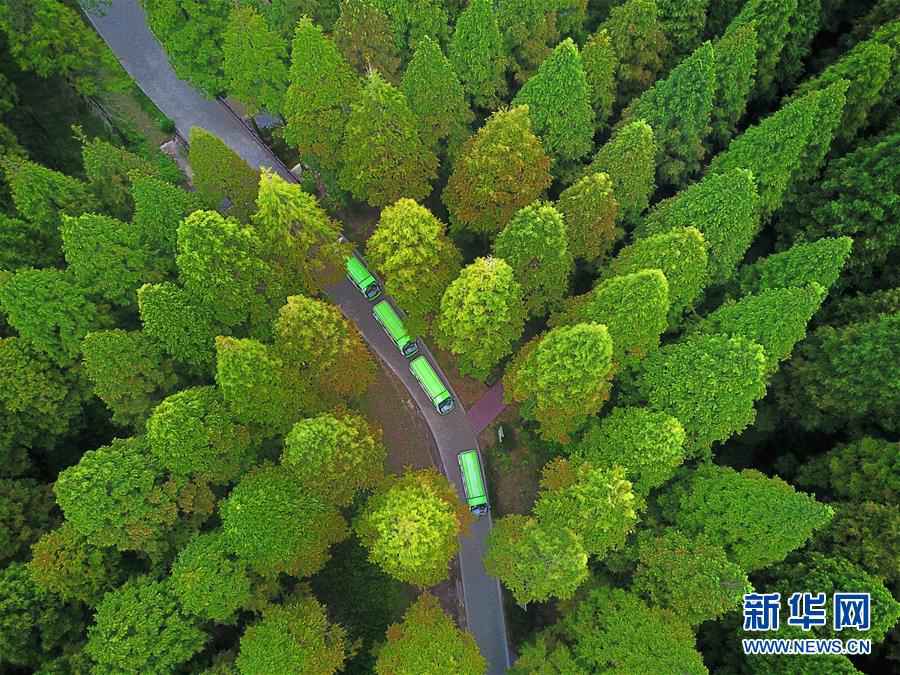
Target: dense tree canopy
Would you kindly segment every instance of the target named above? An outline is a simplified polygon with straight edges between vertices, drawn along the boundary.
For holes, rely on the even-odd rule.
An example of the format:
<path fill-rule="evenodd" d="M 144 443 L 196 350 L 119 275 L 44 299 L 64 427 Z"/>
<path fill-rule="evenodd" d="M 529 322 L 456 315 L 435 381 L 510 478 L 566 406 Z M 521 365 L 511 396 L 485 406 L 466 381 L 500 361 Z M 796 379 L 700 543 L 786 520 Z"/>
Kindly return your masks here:
<path fill-rule="evenodd" d="M 656 149 L 652 128 L 642 120 L 636 120 L 619 129 L 608 142 L 599 149 L 589 168 L 589 172 L 603 172 L 609 175 L 613 184 L 613 194 L 619 205 L 619 219 L 627 223 L 634 223 L 648 206 L 650 197 L 654 189 L 656 165 L 655 161 Z"/>
<path fill-rule="evenodd" d="M 475 105 L 486 108 L 494 108 L 500 96 L 506 94 L 506 85 L 504 74 L 506 57 L 503 41 L 491 0 L 472 0 L 457 20 L 449 47 L 449 58 L 461 81 L 465 91 Z"/>
<path fill-rule="evenodd" d="M 562 216 L 566 229 L 568 247 L 571 255 L 593 261 L 605 254 L 614 244 L 617 234 L 614 225 L 617 218 L 619 205 L 613 193 L 613 185 L 609 175 L 601 172 L 594 172 L 583 177 L 567 188 L 561 193 L 555 205 Z"/>

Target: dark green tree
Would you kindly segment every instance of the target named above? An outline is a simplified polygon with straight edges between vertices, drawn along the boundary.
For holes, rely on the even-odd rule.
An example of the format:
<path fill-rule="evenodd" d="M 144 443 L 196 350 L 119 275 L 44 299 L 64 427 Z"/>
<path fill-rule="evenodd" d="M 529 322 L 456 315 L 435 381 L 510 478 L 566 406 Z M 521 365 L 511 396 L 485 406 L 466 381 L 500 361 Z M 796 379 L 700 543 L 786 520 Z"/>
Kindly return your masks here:
<path fill-rule="evenodd" d="M 581 53 L 583 66 L 590 93 L 591 102 L 595 115 L 595 126 L 601 130 L 605 129 L 611 116 L 616 99 L 616 87 L 618 68 L 618 60 L 608 31 L 602 28 L 592 35 L 583 46 Z"/>
<path fill-rule="evenodd" d="M 614 243 L 617 236 L 615 225 L 619 207 L 616 199 L 613 194 L 613 184 L 608 174 L 597 172 L 586 175 L 564 190 L 560 195 L 555 205 L 562 217 L 565 224 L 570 253 L 575 257 L 593 261 L 607 253 Z"/>
<path fill-rule="evenodd" d="M 367 0 L 340 0 L 340 16 L 334 27 L 333 38 L 336 45 L 346 60 L 359 74 L 364 75 L 371 69 L 377 70 L 387 81 L 397 84 L 401 60 L 397 40 L 388 16 L 375 4 Z"/>
<path fill-rule="evenodd" d="M 447 3 L 436 0 L 372 0 L 374 4 L 386 14 L 391 20 L 398 45 L 405 61 L 409 60 L 410 55 L 424 37 L 429 36 L 445 45 L 449 34 Z"/>
<path fill-rule="evenodd" d="M 793 89 L 797 83 L 808 71 L 806 64 L 812 48 L 812 42 L 822 28 L 823 18 L 823 0 L 797 0 L 797 7 L 790 17 L 789 28 L 775 71 L 775 79 L 780 90 L 784 91 Z"/>
<path fill-rule="evenodd" d="M 518 83 L 523 83 L 533 76 L 542 62 L 552 53 L 552 46 L 559 41 L 559 11 L 563 4 L 557 0 L 505 0 L 498 3 L 495 10 L 499 29 L 502 35 L 505 49 L 513 76 Z"/>
<path fill-rule="evenodd" d="M 190 133 L 190 146 L 189 159 L 193 173 L 193 184 L 198 194 L 204 201 L 208 208 L 219 209 L 226 198 L 230 204 L 227 211 L 228 215 L 244 223 L 254 211 L 259 181 L 259 172 L 248 165 L 240 156 L 214 135 L 198 127 L 193 127 Z"/>
<path fill-rule="evenodd" d="M 57 519 L 51 486 L 40 483 L 31 478 L 13 479 L 0 478 L 0 562 L 5 563 L 10 560 L 20 558 L 41 535 L 43 531 L 48 530 L 56 524 Z"/>
<path fill-rule="evenodd" d="M 130 194 L 134 204 L 134 210 L 131 225 L 137 231 L 141 247 L 149 254 L 148 266 L 157 273 L 168 273 L 174 270 L 177 244 L 177 232 L 179 224 L 191 212 L 203 208 L 202 201 L 196 193 L 186 191 L 161 179 L 143 175 L 131 176 Z"/>
<path fill-rule="evenodd" d="M 608 142 L 599 149 L 589 167 L 590 173 L 603 172 L 609 175 L 613 184 L 613 194 L 619 205 L 619 220 L 626 223 L 635 223 L 640 215 L 649 206 L 649 199 L 654 190 L 656 167 L 655 160 L 656 148 L 651 127 L 642 120 L 636 120 L 619 129 Z"/>
<path fill-rule="evenodd" d="M 500 98 L 505 96 L 507 88 L 504 73 L 508 57 L 491 0 L 472 0 L 457 20 L 449 46 L 449 58 L 467 94 L 476 106 L 489 109 L 496 108 Z"/>
<path fill-rule="evenodd" d="M 706 21 L 707 9 L 711 0 L 656 0 L 659 23 L 668 43 L 668 49 L 665 60 L 670 64 L 676 63 L 695 50 L 700 44 Z"/>
<path fill-rule="evenodd" d="M 273 115 L 281 112 L 288 85 L 287 42 L 279 33 L 268 26 L 263 16 L 252 6 L 235 6 L 231 11 L 222 36 L 223 64 L 223 78 L 229 94 L 243 103 L 251 115 L 264 109 Z"/>
<path fill-rule="evenodd" d="M 600 30 L 604 30 L 608 33 L 615 54 L 618 60 L 617 75 L 617 103 L 619 108 L 623 108 L 637 95 L 651 86 L 663 67 L 662 59 L 669 47 L 659 21 L 658 10 L 655 0 L 628 0 L 622 4 L 612 8 L 606 21 L 600 25 Z"/>
<path fill-rule="evenodd" d="M 900 444 L 872 437 L 865 437 L 845 445 L 838 446 L 826 453 L 813 458 L 799 468 L 795 481 L 800 487 L 817 488 L 817 492 L 853 502 L 870 501 L 896 505 L 900 493 Z"/>

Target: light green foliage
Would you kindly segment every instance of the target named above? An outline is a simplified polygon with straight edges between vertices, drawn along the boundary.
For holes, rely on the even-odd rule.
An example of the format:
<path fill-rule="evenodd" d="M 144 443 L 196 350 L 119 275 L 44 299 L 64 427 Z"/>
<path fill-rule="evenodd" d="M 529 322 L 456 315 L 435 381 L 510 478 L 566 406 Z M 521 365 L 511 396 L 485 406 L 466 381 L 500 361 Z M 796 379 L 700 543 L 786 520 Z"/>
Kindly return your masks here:
<path fill-rule="evenodd" d="M 706 464 L 686 474 L 685 480 L 674 483 L 658 500 L 665 518 L 684 534 L 723 546 L 731 561 L 748 573 L 783 560 L 788 553 L 804 544 L 816 530 L 825 526 L 833 516 L 832 508 L 795 489 L 778 477 L 769 477 L 751 468 L 739 472 L 728 467 Z"/>
<path fill-rule="evenodd" d="M 448 287 L 441 300 L 440 314 L 434 327 L 436 338 L 441 347 L 457 355 L 460 372 L 483 380 L 502 358 L 511 353 L 515 342 L 521 336 L 524 326 L 524 301 L 521 287 L 508 263 L 498 258 L 479 258 L 462 270 L 459 276 Z"/>
<path fill-rule="evenodd" d="M 194 0 L 144 0 L 142 4 L 146 12 L 149 26 L 162 43 L 178 76 L 194 84 L 210 97 L 226 91 L 227 82 L 222 73 L 222 41 L 232 3 L 227 0 L 215 0 L 199 3 Z"/>
<path fill-rule="evenodd" d="M 50 268 L 41 270 L 24 268 L 13 274 L 4 281 L 0 280 L 0 307 L 6 315 L 6 321 L 37 351 L 61 366 L 72 364 L 80 355 L 81 340 L 98 322 L 96 306 L 86 298 L 83 290 L 76 285 L 69 274 L 61 270 Z"/>
<path fill-rule="evenodd" d="M 142 430 L 145 422 L 151 411 L 162 398 L 176 386 L 177 381 L 172 362 L 164 356 L 159 345 L 143 332 L 115 329 L 88 333 L 82 344 L 85 373 L 92 383 L 94 394 L 105 403 L 112 413 L 113 422 L 122 426 L 129 426 L 138 431 Z"/>
<path fill-rule="evenodd" d="M 655 0 L 628 0 L 622 4 L 612 8 L 606 21 L 600 25 L 600 30 L 607 30 L 615 53 L 618 59 L 617 79 L 617 103 L 620 109 L 652 84 L 663 67 L 662 58 L 669 47 L 659 21 L 657 5 Z"/>
<path fill-rule="evenodd" d="M 726 303 L 704 318 L 697 327 L 698 332 L 709 334 L 721 334 L 733 337 L 740 336 L 757 343 L 764 348 L 767 370 L 771 373 L 777 370 L 779 362 L 789 358 L 795 345 L 806 336 L 806 326 L 821 304 L 826 293 L 820 285 L 813 283 L 807 286 L 770 289 L 755 295 L 747 295 L 734 302 Z"/>
<path fill-rule="evenodd" d="M 131 178 L 131 195 L 134 205 L 134 214 L 130 223 L 137 232 L 142 248 L 150 254 L 149 264 L 153 270 L 166 273 L 173 270 L 177 244 L 177 230 L 180 223 L 189 213 L 202 208 L 202 201 L 195 193 L 189 192 L 158 178 L 134 174 Z"/>
<path fill-rule="evenodd" d="M 193 173 L 193 184 L 199 196 L 210 209 L 218 209 L 226 198 L 230 201 L 227 214 L 238 221 L 245 222 L 255 210 L 255 205 L 259 181 L 259 172 L 251 167 L 236 153 L 223 142 L 211 133 L 199 127 L 192 127 L 190 134 L 189 160 Z"/>
<path fill-rule="evenodd" d="M 850 237 L 842 237 L 832 238 L 826 237 L 809 243 L 801 242 L 784 251 L 760 259 L 741 269 L 738 278 L 742 292 L 746 294 L 781 288 L 800 287 L 815 283 L 827 290 L 835 284 L 851 251 L 852 241 Z"/>
<path fill-rule="evenodd" d="M 625 275 L 645 269 L 660 269 L 668 282 L 669 313 L 668 318 L 670 327 L 677 325 L 685 311 L 693 307 L 694 302 L 699 298 L 708 281 L 708 254 L 703 236 L 695 227 L 685 227 L 641 239 L 622 249 L 610 263 L 606 271 L 605 277 Z"/>
<path fill-rule="evenodd" d="M 489 537 L 484 562 L 487 572 L 496 577 L 511 591 L 517 603 L 524 606 L 531 602 L 543 602 L 553 597 L 564 599 L 571 598 L 588 576 L 587 561 L 588 557 L 578 536 L 569 529 L 556 527 L 546 527 L 533 518 L 520 515 L 508 515 L 496 521 Z"/>
<path fill-rule="evenodd" d="M 461 256 L 453 243 L 446 235 L 444 224 L 423 207 L 409 199 L 401 199 L 382 211 L 378 225 L 366 244 L 366 258 L 385 281 L 385 290 L 406 314 L 404 324 L 413 336 L 427 331 L 438 310 L 442 294 L 460 270 Z"/>
<path fill-rule="evenodd" d="M 215 353 L 215 337 L 220 331 L 219 324 L 214 320 L 212 308 L 198 303 L 186 290 L 167 282 L 161 284 L 145 285 L 138 289 L 138 303 L 143 324 L 143 332 L 161 344 L 168 354 L 177 360 L 201 370 L 210 370 Z"/>
<path fill-rule="evenodd" d="M 573 266 L 572 256 L 569 251 L 565 226 L 561 214 L 549 203 L 535 202 L 517 212 L 496 238 L 493 247 L 494 255 L 506 261 L 511 267 L 522 288 L 526 317 L 540 317 L 559 304 L 568 289 L 568 282 Z"/>
<path fill-rule="evenodd" d="M 692 175 L 699 171 L 705 152 L 703 142 L 707 134 L 716 90 L 715 65 L 715 51 L 707 41 L 673 69 L 666 79 L 659 81 L 631 104 L 623 113 L 622 122 L 642 119 L 652 127 L 656 150 L 657 174 L 661 184 L 680 186 Z"/>
<path fill-rule="evenodd" d="M 185 389 L 164 399 L 154 410 L 147 422 L 147 437 L 151 452 L 158 462 L 175 475 L 188 477 L 198 475 L 214 483 L 228 482 L 238 476 L 254 459 L 249 432 L 246 428 L 234 423 L 219 392 L 212 385 Z"/>
<path fill-rule="evenodd" d="M 281 461 L 297 479 L 304 488 L 324 501 L 343 507 L 349 506 L 357 492 L 375 486 L 383 476 L 387 451 L 382 443 L 380 430 L 372 426 L 362 417 L 354 413 L 336 414 L 327 413 L 306 419 L 296 423 L 285 438 Z"/>
<path fill-rule="evenodd" d="M 851 443 L 837 447 L 822 455 L 816 457 L 801 466 L 795 481 L 800 486 L 820 489 L 842 499 L 854 502 L 871 501 L 894 505 L 900 497 L 900 443 L 870 437 L 866 437 Z"/>
<path fill-rule="evenodd" d="M 402 623 L 392 624 L 387 631 L 387 641 L 378 653 L 375 669 L 376 675 L 415 675 L 428 672 L 452 672 L 458 675 L 482 675 L 486 672 L 487 664 L 471 634 L 460 630 L 444 612 L 438 600 L 424 592 L 406 612 Z"/>
<path fill-rule="evenodd" d="M 276 575 L 281 572 L 300 577 L 312 575 L 323 567 L 329 557 L 329 547 L 347 537 L 347 526 L 338 510 L 308 493 L 286 468 L 266 465 L 244 475 L 219 508 L 226 546 L 254 570 L 263 575 Z"/>
<path fill-rule="evenodd" d="M 609 552 L 622 547 L 628 534 L 632 531 L 638 520 L 635 496 L 622 468 L 617 466 L 610 469 L 598 468 L 585 461 L 557 458 L 544 466 L 542 471 L 541 486 L 534 508 L 534 513 L 542 527 L 553 529 L 569 529 L 579 537 L 586 552 L 600 560 Z"/>
<path fill-rule="evenodd" d="M 754 403 L 765 395 L 766 359 L 762 346 L 741 337 L 730 338 L 720 335 L 696 335 L 678 343 L 667 345 L 643 361 L 636 383 L 637 396 L 647 401 L 651 409 L 672 415 L 682 423 L 686 433 L 688 456 L 707 454 L 713 443 L 724 441 L 749 426 L 756 418 Z"/>
<path fill-rule="evenodd" d="M 373 71 L 368 76 L 357 102 L 352 103 L 341 150 L 341 168 L 339 176 L 340 185 L 359 200 L 365 200 L 372 206 L 381 207 L 403 197 L 408 197 L 421 201 L 431 193 L 431 183 L 436 176 L 437 157 L 419 136 L 419 122 L 411 110 L 402 92 L 384 80 L 379 73 Z"/>
<path fill-rule="evenodd" d="M 335 45 L 307 16 L 297 24 L 293 42 L 290 82 L 283 109 L 286 124 L 284 136 L 286 142 L 298 148 L 302 157 L 314 162 L 317 167 L 333 170 L 337 168 L 338 158 L 351 103 L 356 99 L 358 91 L 358 78 Z"/>
<path fill-rule="evenodd" d="M 644 496 L 670 479 L 678 466 L 684 461 L 685 449 L 685 432 L 680 422 L 668 414 L 637 407 L 616 407 L 601 419 L 593 421 L 579 441 L 570 450 L 573 455 L 582 458 L 600 469 L 608 470 L 618 466 L 624 468 L 626 480 L 631 481 L 635 495 Z"/>
<path fill-rule="evenodd" d="M 148 254 L 141 246 L 139 231 L 128 224 L 111 217 L 97 214 L 84 214 L 76 218 L 64 216 L 61 231 L 64 253 L 68 267 L 76 283 L 89 293 L 118 306 L 128 307 L 136 305 L 136 290 L 150 275 L 148 268 L 150 263 Z"/>
<path fill-rule="evenodd" d="M 50 529 L 56 522 L 53 511 L 55 505 L 51 487 L 29 478 L 15 480 L 0 478 L 0 562 L 5 563 L 11 559 L 20 558 L 40 536 L 42 531 Z"/>
<path fill-rule="evenodd" d="M 473 114 L 466 100 L 464 91 L 458 76 L 436 41 L 426 36 L 419 41 L 412 59 L 403 74 L 401 87 L 410 108 L 417 118 L 421 140 L 430 150 L 437 151 L 445 141 L 449 155 L 453 155 L 469 134 L 469 126 L 473 119 Z"/>
<path fill-rule="evenodd" d="M 334 28 L 333 37 L 335 43 L 349 64 L 360 74 L 364 74 L 371 69 L 375 69 L 387 80 L 393 83 L 397 82 L 401 59 L 398 47 L 391 23 L 386 14 L 369 0 L 340 0 L 340 16 Z"/>
<path fill-rule="evenodd" d="M 722 283 L 730 279 L 752 243 L 760 228 L 757 189 L 752 173 L 744 169 L 734 169 L 722 174 L 710 174 L 700 181 L 685 188 L 674 197 L 660 202 L 647 215 L 637 229 L 637 236 L 645 236 L 693 226 L 700 231 L 707 246 L 710 283 L 715 284 Z"/>
<path fill-rule="evenodd" d="M 448 577 L 450 561 L 459 549 L 458 536 L 466 529 L 471 518 L 468 508 L 460 500 L 455 487 L 442 475 L 432 468 L 416 471 L 407 471 L 401 476 L 390 475 L 368 499 L 353 526 L 361 542 L 369 550 L 369 560 L 395 579 L 422 587 L 432 586 Z"/>
<path fill-rule="evenodd" d="M 532 347 L 526 346 L 515 364 L 508 370 L 504 380 L 507 400 L 523 403 L 520 411 L 523 416 L 538 422 L 540 436 L 546 439 L 563 442 L 599 410 L 609 395 L 609 378 L 612 365 L 613 346 L 606 326 L 590 323 L 580 323 L 573 326 L 565 326 L 553 329 L 544 336 Z"/>
<path fill-rule="evenodd" d="M 649 204 L 649 199 L 654 189 L 656 147 L 651 126 L 642 120 L 636 120 L 619 129 L 608 142 L 598 150 L 589 168 L 589 173 L 604 172 L 611 178 L 613 186 L 613 194 L 619 205 L 619 220 L 628 223 L 634 223 Z"/>
<path fill-rule="evenodd" d="M 518 83 L 523 83 L 533 76 L 542 62 L 552 53 L 552 46 L 559 41 L 558 18 L 558 9 L 562 3 L 552 0 L 504 0 L 497 3 L 496 10 L 497 23 L 503 38 L 504 46 L 513 76 Z"/>
<path fill-rule="evenodd" d="M 695 626 L 707 620 L 715 619 L 740 606 L 743 594 L 754 592 L 746 574 L 738 565 L 729 561 L 723 548 L 715 543 L 702 540 L 694 541 L 675 530 L 670 529 L 658 536 L 639 542 L 638 566 L 633 578 L 632 591 L 642 596 L 654 606 L 669 609 L 683 620 Z"/>
<path fill-rule="evenodd" d="M 547 154 L 559 161 L 577 160 L 590 152 L 593 146 L 594 117 L 590 97 L 590 92 L 578 48 L 571 39 L 567 38 L 542 62 L 536 74 L 529 79 L 519 91 L 513 101 L 513 105 L 527 105 L 535 134 L 540 138 Z"/>
<path fill-rule="evenodd" d="M 482 108 L 492 109 L 496 107 L 500 98 L 506 94 L 506 83 L 504 75 L 507 57 L 505 48 L 491 0 L 471 0 L 457 20 L 449 47 L 449 58 L 462 83 L 464 89 L 475 105 Z"/>
<path fill-rule="evenodd" d="M 255 340 L 219 336 L 215 338 L 216 358 L 216 382 L 235 419 L 243 424 L 256 425 L 268 435 L 283 435 L 301 417 L 309 402 L 308 383 L 300 380 L 290 372 L 288 365 L 267 346 Z"/>
<path fill-rule="evenodd" d="M 480 129 L 464 143 L 453 167 L 453 171 L 442 196 L 454 224 L 478 232 L 493 234 L 501 229 L 517 210 L 535 201 L 550 185 L 550 161 L 537 137 L 533 134 L 527 107 L 519 107 L 494 113 Z"/>
<path fill-rule="evenodd" d="M 807 429 L 832 430 L 868 421 L 889 432 L 900 430 L 900 391 L 896 386 L 900 373 L 900 343 L 897 339 L 897 332 L 900 328 L 900 311 L 867 321 L 838 328 L 827 326 L 818 329 L 802 344 L 786 367 L 785 376 L 787 388 L 779 392 L 780 404 Z"/>
<path fill-rule="evenodd" d="M 281 112 L 288 85 L 287 44 L 283 37 L 269 27 L 258 11 L 251 6 L 240 6 L 232 9 L 222 37 L 223 63 L 223 76 L 229 94 L 242 102 L 251 115 L 263 109 L 273 114 Z"/>
<path fill-rule="evenodd" d="M 148 445 L 142 437 L 124 439 L 115 439 L 108 445 L 85 453 L 77 464 L 61 472 L 54 487 L 57 500 L 68 521 L 93 544 L 100 546 L 114 546 L 120 550 L 148 550 L 175 522 L 178 510 L 174 486 L 166 478 L 161 467 L 149 453 Z"/>
<path fill-rule="evenodd" d="M 717 88 L 715 101 L 711 115 L 711 139 L 719 148 L 727 145 L 745 112 L 750 94 L 754 84 L 756 72 L 758 40 L 755 25 L 750 23 L 735 29 L 714 42 Z"/>
<path fill-rule="evenodd" d="M 324 606 L 311 596 L 298 595 L 284 605 L 272 605 L 265 610 L 260 621 L 246 629 L 240 641 L 240 651 L 235 663 L 240 675 L 257 675 L 263 673 L 296 673 L 306 675 L 332 675 L 341 670 L 347 654 L 352 649 L 346 632 L 342 626 L 330 623 Z"/>
<path fill-rule="evenodd" d="M 429 36 L 442 44 L 446 43 L 449 32 L 446 3 L 439 0 L 370 0 L 381 10 L 388 15 L 394 27 L 394 33 L 403 56 L 406 61 L 409 55 L 425 36 Z"/>
<path fill-rule="evenodd" d="M 618 203 L 613 194 L 613 185 L 608 174 L 596 172 L 586 175 L 564 190 L 560 195 L 555 205 L 562 217 L 565 225 L 570 254 L 592 262 L 605 254 L 612 246 L 616 238 L 615 223 L 618 212 Z"/>
<path fill-rule="evenodd" d="M 314 403 L 319 407 L 361 397 L 375 378 L 375 363 L 358 330 L 343 315 L 338 307 L 326 302 L 299 295 L 289 297 L 286 304 L 280 309 L 274 326 L 275 340 L 273 353 L 290 369 L 291 377 L 309 384 L 314 392 Z"/>
<path fill-rule="evenodd" d="M 178 255 L 176 259 L 180 279 L 193 300 L 212 311 L 214 320 L 227 326 L 234 326 L 245 322 L 252 316 L 265 315 L 259 290 L 270 273 L 270 267 L 259 257 L 262 246 L 259 235 L 253 228 L 221 215 L 214 211 L 196 211 L 187 217 L 178 228 Z"/>
<path fill-rule="evenodd" d="M 616 100 L 616 81 L 618 69 L 618 60 L 611 39 L 607 30 L 601 29 L 592 35 L 583 46 L 581 53 L 585 76 L 589 87 L 591 102 L 595 115 L 595 126 L 601 130 L 606 128 Z"/>
<path fill-rule="evenodd" d="M 223 623 L 231 623 L 237 610 L 251 602 L 251 580 L 244 566 L 228 549 L 221 530 L 199 535 L 182 548 L 172 565 L 170 581 L 171 589 L 185 611 L 202 619 Z"/>
<path fill-rule="evenodd" d="M 706 21 L 707 8 L 711 0 L 656 0 L 659 22 L 662 30 L 668 42 L 667 62 L 676 63 L 699 46 Z"/>
<path fill-rule="evenodd" d="M 124 575 L 121 556 L 115 549 L 92 545 L 70 522 L 64 522 L 60 527 L 44 534 L 32 548 L 32 557 L 28 564 L 28 571 L 35 584 L 46 591 L 54 594 L 66 601 L 79 601 L 92 606 L 97 605 L 104 594 L 119 585 Z"/>
<path fill-rule="evenodd" d="M 727 35 L 747 25 L 754 24 L 756 29 L 758 38 L 757 53 L 757 72 L 753 98 L 770 99 L 774 97 L 776 86 L 776 69 L 791 28 L 791 19 L 797 10 L 798 0 L 750 0 L 744 4 L 741 10 L 728 26 L 725 34 Z"/>
<path fill-rule="evenodd" d="M 202 649 L 209 636 L 199 628 L 179 604 L 169 583 L 154 580 L 149 576 L 135 578 L 105 596 L 97 608 L 93 625 L 88 628 L 88 640 L 85 650 L 95 663 L 94 672 L 112 673 L 119 672 L 139 672 L 151 675 L 169 673 Z"/>
<path fill-rule="evenodd" d="M 853 252 L 847 261 L 847 283 L 866 289 L 879 285 L 875 271 L 883 268 L 900 243 L 900 192 L 897 187 L 900 176 L 900 163 L 896 159 L 900 150 L 900 131 L 894 131 L 878 137 L 830 163 L 819 180 L 808 186 L 791 204 L 777 226 L 783 241 L 790 242 L 800 239 L 810 241 L 823 237 L 841 235 L 853 237 L 855 243 Z"/>

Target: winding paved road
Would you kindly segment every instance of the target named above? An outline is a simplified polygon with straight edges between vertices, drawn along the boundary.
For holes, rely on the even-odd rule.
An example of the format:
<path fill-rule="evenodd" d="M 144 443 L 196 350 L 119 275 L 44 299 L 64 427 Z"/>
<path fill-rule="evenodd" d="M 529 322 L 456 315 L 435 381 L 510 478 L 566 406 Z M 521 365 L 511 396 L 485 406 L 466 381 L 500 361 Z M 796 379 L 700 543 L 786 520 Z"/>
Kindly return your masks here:
<path fill-rule="evenodd" d="M 199 126 L 216 134 L 252 166 L 272 168 L 289 181 L 296 182 L 295 178 L 249 130 L 221 103 L 205 98 L 190 85 L 176 76 L 160 44 L 149 30 L 144 12 L 137 0 L 114 0 L 103 14 L 90 14 L 90 19 L 127 71 L 159 109 L 174 121 L 180 134 L 188 139 L 191 127 Z M 441 455 L 444 472 L 462 494 L 462 485 L 456 456 L 459 451 L 477 447 L 477 439 L 458 397 L 456 410 L 447 416 L 439 416 L 409 370 L 408 364 L 372 316 L 371 305 L 348 281 L 328 289 L 328 295 L 357 326 L 371 348 L 385 365 L 403 382 L 416 402 L 435 439 Z M 468 537 L 461 537 L 459 558 L 468 627 L 488 662 L 490 675 L 504 673 L 511 665 L 499 582 L 486 574 L 482 559 L 491 525 L 490 515 L 477 519 Z"/>

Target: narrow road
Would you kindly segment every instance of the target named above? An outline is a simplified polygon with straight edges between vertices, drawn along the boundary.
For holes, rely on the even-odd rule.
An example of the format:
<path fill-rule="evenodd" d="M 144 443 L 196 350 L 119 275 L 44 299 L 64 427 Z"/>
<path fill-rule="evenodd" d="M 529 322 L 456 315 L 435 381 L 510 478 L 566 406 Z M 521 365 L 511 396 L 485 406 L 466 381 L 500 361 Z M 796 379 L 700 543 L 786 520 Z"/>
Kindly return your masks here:
<path fill-rule="evenodd" d="M 502 380 L 492 386 L 468 411 L 468 417 L 473 430 L 476 436 L 493 422 L 503 411 L 506 407 L 504 399 L 504 392 Z"/>
<path fill-rule="evenodd" d="M 174 120 L 179 133 L 187 138 L 192 127 L 199 126 L 217 135 L 252 166 L 272 168 L 289 181 L 297 181 L 258 139 L 218 101 L 206 99 L 190 85 L 176 76 L 161 46 L 148 28 L 145 14 L 138 0 L 114 0 L 103 14 L 89 14 L 90 19 L 125 68 L 145 93 L 165 115 Z M 357 326 L 370 347 L 380 359 L 405 385 L 416 402 L 434 437 L 441 455 L 444 472 L 462 494 L 462 484 L 456 457 L 460 451 L 477 447 L 477 440 L 464 410 L 456 395 L 457 406 L 454 412 L 446 416 L 439 415 L 410 372 L 407 361 L 394 346 L 372 315 L 371 304 L 347 281 L 328 289 L 328 295 Z M 485 572 L 482 558 L 492 522 L 489 515 L 477 520 L 468 536 L 460 538 L 460 566 L 468 627 L 488 662 L 490 675 L 503 674 L 510 666 L 509 651 L 499 582 Z M 431 357 L 432 364 L 447 383 L 436 361 Z"/>

